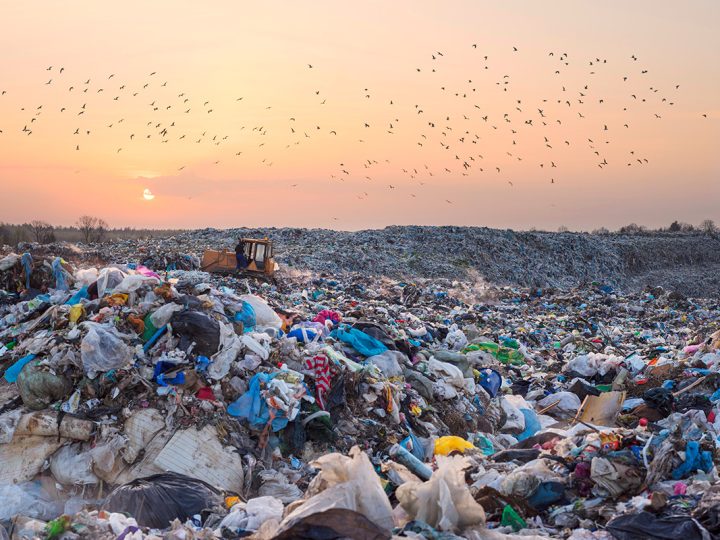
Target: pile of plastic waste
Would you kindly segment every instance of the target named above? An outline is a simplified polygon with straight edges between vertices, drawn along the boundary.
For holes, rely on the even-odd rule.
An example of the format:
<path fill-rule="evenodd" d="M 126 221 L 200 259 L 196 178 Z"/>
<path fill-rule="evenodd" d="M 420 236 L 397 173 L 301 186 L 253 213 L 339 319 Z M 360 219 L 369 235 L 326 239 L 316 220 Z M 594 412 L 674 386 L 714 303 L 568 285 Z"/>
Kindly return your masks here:
<path fill-rule="evenodd" d="M 571 290 L 496 288 L 438 279 L 409 282 L 356 275 L 281 274 L 275 285 L 185 269 L 151 268 L 141 254 L 125 263 L 95 268 L 19 253 L 0 261 L 0 538 L 178 538 L 347 538 L 370 539 L 537 538 L 606 539 L 661 538 L 708 539 L 720 534 L 720 486 L 716 464 L 720 431 L 720 307 L 716 300 L 687 298 L 658 288 L 627 295 L 597 283 Z"/>

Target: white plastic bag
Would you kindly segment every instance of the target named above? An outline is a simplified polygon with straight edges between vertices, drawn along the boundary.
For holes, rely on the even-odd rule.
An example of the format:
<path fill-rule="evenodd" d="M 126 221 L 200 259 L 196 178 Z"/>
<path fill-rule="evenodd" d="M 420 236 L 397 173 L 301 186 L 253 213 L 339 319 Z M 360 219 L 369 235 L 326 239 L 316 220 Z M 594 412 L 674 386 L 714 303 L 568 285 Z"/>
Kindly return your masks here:
<path fill-rule="evenodd" d="M 506 414 L 506 421 L 500 431 L 509 433 L 518 434 L 522 432 L 525 428 L 525 417 L 518 407 L 513 404 L 512 400 L 509 400 L 504 397 L 500 397 L 500 405 Z"/>
<path fill-rule="evenodd" d="M 174 303 L 167 303 L 159 308 L 150 315 L 150 320 L 155 327 L 156 328 L 160 328 L 169 322 L 175 312 L 181 311 L 185 308 L 182 305 Z"/>
<path fill-rule="evenodd" d="M 20 484 L 0 484 L 0 521 L 8 520 L 17 515 L 23 515 L 31 518 L 48 519 L 52 519 L 62 512 L 63 506 L 61 503 L 51 502 L 49 496 L 43 491 L 39 482 L 29 482 Z"/>
<path fill-rule="evenodd" d="M 81 357 L 84 370 L 90 378 L 94 378 L 95 374 L 125 367 L 133 361 L 133 350 L 125 344 L 114 328 L 105 326 L 87 321 L 84 325 L 89 329 L 81 343 Z"/>
<path fill-rule="evenodd" d="M 254 295 L 244 295 L 239 298 L 249 304 L 254 308 L 256 319 L 257 328 L 267 327 L 282 328 L 282 321 L 278 315 L 274 311 L 262 298 Z"/>
<path fill-rule="evenodd" d="M 552 405 L 557 402 L 548 412 L 551 416 L 555 416 L 564 413 L 566 414 L 575 413 L 579 410 L 581 403 L 580 398 L 574 393 L 565 391 L 561 391 L 547 396 L 538 402 L 538 406 L 542 409 Z"/>
<path fill-rule="evenodd" d="M 269 357 L 269 350 L 266 348 L 257 340 L 252 336 L 248 334 L 244 334 L 241 339 L 242 344 L 249 350 L 256 354 L 263 360 L 267 360 Z"/>
<path fill-rule="evenodd" d="M 98 279 L 98 272 L 97 268 L 92 268 L 84 269 L 80 269 L 76 271 L 74 276 L 77 284 L 78 283 L 82 286 L 87 286 L 89 285 Z"/>
<path fill-rule="evenodd" d="M 401 367 L 406 357 L 402 352 L 398 351 L 387 350 L 380 354 L 366 358 L 366 362 L 375 366 L 382 372 L 384 376 L 388 378 L 402 376 L 403 372 Z"/>
<path fill-rule="evenodd" d="M 62 447 L 50 457 L 50 469 L 56 481 L 65 485 L 74 485 L 97 484 L 99 480 L 92 470 L 93 464 L 93 458 L 89 448 L 85 445 L 81 443 L 74 443 Z"/>
<path fill-rule="evenodd" d="M 212 362 L 208 368 L 207 373 L 210 378 L 217 380 L 224 378 L 229 373 L 231 365 L 237 358 L 243 344 L 240 338 L 235 336 L 218 352 L 212 356 Z"/>
<path fill-rule="evenodd" d="M 458 329 L 458 325 L 454 324 L 450 326 L 447 336 L 446 336 L 444 341 L 446 345 L 447 343 L 449 349 L 454 351 L 458 351 L 464 348 L 468 344 L 468 340 L 463 331 Z"/>
<path fill-rule="evenodd" d="M 111 291 L 122 282 L 126 275 L 125 273 L 118 269 L 113 267 L 106 267 L 99 271 L 97 281 L 98 293 L 98 297 L 101 298 L 109 291 Z"/>
<path fill-rule="evenodd" d="M 460 456 L 436 456 L 438 467 L 426 483 L 405 483 L 398 487 L 396 496 L 402 507 L 413 520 L 421 520 L 436 529 L 444 531 L 459 531 L 467 527 L 485 524 L 485 513 L 481 505 L 474 500 L 465 480 L 464 470 L 471 464 L 467 458 Z"/>
<path fill-rule="evenodd" d="M 327 454 L 312 462 L 312 466 L 321 470 L 311 483 L 306 492 L 309 498 L 298 505 L 283 520 L 280 529 L 298 519 L 334 508 L 344 508 L 361 513 L 378 526 L 388 530 L 394 527 L 392 508 L 378 477 L 367 455 L 356 446 L 350 450 L 350 457 L 335 453 Z"/>
<path fill-rule="evenodd" d="M 224 517 L 219 526 L 219 529 L 226 528 L 230 530 L 236 530 L 241 529 L 254 531 L 258 530 L 263 523 L 272 520 L 280 521 L 282 518 L 284 507 L 282 502 L 276 498 L 271 496 L 263 496 L 252 499 L 246 503 L 239 503 L 233 506 L 229 514 Z"/>

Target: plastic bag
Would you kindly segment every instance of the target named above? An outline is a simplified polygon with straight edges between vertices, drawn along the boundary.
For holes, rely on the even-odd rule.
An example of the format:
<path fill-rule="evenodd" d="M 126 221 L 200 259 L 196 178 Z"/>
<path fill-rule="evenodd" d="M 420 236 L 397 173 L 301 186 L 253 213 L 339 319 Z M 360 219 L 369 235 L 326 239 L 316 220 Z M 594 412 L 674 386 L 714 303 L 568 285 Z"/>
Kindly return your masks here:
<path fill-rule="evenodd" d="M 442 455 L 446 456 L 453 452 L 460 452 L 462 453 L 466 450 L 475 448 L 473 444 L 458 436 L 444 436 L 435 440 L 434 451 L 434 455 Z"/>
<path fill-rule="evenodd" d="M 243 328 L 245 332 L 252 331 L 255 327 L 257 323 L 256 318 L 255 311 L 253 307 L 250 303 L 246 301 L 242 301 L 242 309 L 235 313 L 234 320 L 243 324 Z"/>
<path fill-rule="evenodd" d="M 250 381 L 249 387 L 248 391 L 235 401 L 228 406 L 227 411 L 229 415 L 246 419 L 252 429 L 260 430 L 264 428 L 270 420 L 270 412 L 268 404 L 262 394 L 261 386 L 265 386 L 273 379 L 275 374 L 256 373 Z M 273 431 L 279 431 L 287 426 L 288 420 L 283 411 L 277 410 L 271 424 Z"/>
<path fill-rule="evenodd" d="M 545 408 L 557 402 L 547 413 L 553 416 L 559 413 L 570 413 L 575 414 L 580 409 L 581 403 L 580 399 L 576 394 L 565 391 L 561 391 L 547 396 L 538 402 L 538 407 Z"/>
<path fill-rule="evenodd" d="M 485 368 L 480 371 L 479 385 L 493 398 L 496 396 L 502 384 L 502 376 L 495 370 L 489 368 Z"/>
<path fill-rule="evenodd" d="M 378 526 L 361 513 L 343 508 L 332 508 L 327 510 L 290 521 L 277 533 L 273 536 L 273 540 L 322 539 L 342 539 L 351 538 L 355 540 L 388 540 L 392 537 L 389 531 Z"/>
<path fill-rule="evenodd" d="M 148 277 L 136 274 L 134 275 L 126 275 L 121 282 L 113 288 L 113 292 L 131 293 L 136 291 L 144 286 L 154 287 L 160 283 L 160 280 L 154 277 Z"/>
<path fill-rule="evenodd" d="M 0 521 L 10 520 L 17 515 L 22 515 L 30 518 L 51 519 L 62 513 L 63 507 L 62 503 L 53 502 L 50 496 L 44 492 L 39 482 L 28 482 L 21 484 L 0 484 Z"/>
<path fill-rule="evenodd" d="M 306 492 L 310 497 L 290 512 L 281 523 L 281 530 L 294 522 L 331 509 L 346 509 L 358 512 L 378 526 L 389 531 L 394 525 L 391 506 L 380 481 L 367 455 L 356 446 L 350 450 L 350 455 L 346 456 L 336 453 L 327 454 L 312 462 L 310 465 L 321 470 L 312 481 Z"/>
<path fill-rule="evenodd" d="M 262 484 L 258 490 L 258 495 L 274 498 L 285 504 L 296 501 L 302 497 L 303 493 L 295 483 L 290 483 L 287 477 L 280 471 L 269 469 L 259 473 Z"/>
<path fill-rule="evenodd" d="M 387 378 L 403 376 L 402 364 L 407 357 L 401 351 L 392 351 L 388 350 L 381 354 L 372 356 L 366 359 L 367 363 L 376 366 L 383 374 Z"/>
<path fill-rule="evenodd" d="M 229 372 L 232 363 L 236 360 L 243 345 L 243 342 L 237 336 L 233 336 L 233 339 L 220 351 L 212 357 L 212 362 L 207 370 L 208 377 L 217 380 L 224 378 Z"/>
<path fill-rule="evenodd" d="M 275 497 L 269 496 L 263 496 L 252 499 L 246 503 L 240 503 L 233 506 L 231 511 L 220 523 L 219 528 L 227 528 L 236 532 L 239 530 L 248 531 L 257 531 L 263 523 L 270 520 L 281 521 L 284 508 L 283 503 Z"/>
<path fill-rule="evenodd" d="M 107 267 L 100 270 L 97 280 L 98 297 L 102 298 L 106 292 L 111 290 L 122 282 L 126 275 L 126 274 L 117 268 Z"/>
<path fill-rule="evenodd" d="M 4 374 L 4 378 L 8 383 L 12 383 L 16 382 L 19 375 L 22 370 L 25 366 L 37 356 L 34 354 L 29 354 L 29 355 L 22 357 L 9 367 L 7 369 Z"/>
<path fill-rule="evenodd" d="M 31 254 L 28 252 L 22 254 L 21 261 L 22 265 L 24 269 L 25 277 L 25 288 L 28 289 L 31 287 L 30 280 L 32 272 L 33 259 Z"/>
<path fill-rule="evenodd" d="M 87 269 L 80 269 L 75 272 L 75 277 L 76 283 L 79 283 L 83 286 L 87 286 L 91 284 L 98 279 L 98 271 L 95 267 Z"/>
<path fill-rule="evenodd" d="M 65 399 L 72 392 L 72 386 L 66 378 L 47 367 L 39 365 L 39 361 L 28 363 L 19 374 L 17 380 L 18 389 L 24 405 L 33 410 L 40 410 L 45 408 L 52 403 L 56 401 Z"/>
<path fill-rule="evenodd" d="M 525 426 L 524 431 L 516 436 L 518 441 L 522 441 L 536 434 L 542 427 L 538 416 L 533 409 L 521 408 L 520 411 L 523 415 L 525 420 Z"/>
<path fill-rule="evenodd" d="M 466 458 L 458 456 L 449 457 L 437 456 L 438 467 L 428 482 L 420 483 L 405 483 L 398 487 L 396 496 L 402 507 L 411 519 L 423 521 L 438 530 L 447 531 L 458 531 L 470 526 L 481 525 L 485 523 L 485 513 L 482 507 L 474 500 L 465 480 L 465 470 L 470 464 Z"/>
<path fill-rule="evenodd" d="M 331 336 L 342 341 L 351 346 L 360 354 L 367 357 L 378 355 L 382 353 L 388 349 L 383 343 L 363 332 L 345 325 L 341 325 L 340 327 L 332 332 Z"/>
<path fill-rule="evenodd" d="M 616 517 L 609 521 L 606 528 L 616 540 L 634 540 L 638 538 L 650 538 L 674 540 L 678 539 L 687 540 L 708 540 L 711 536 L 701 525 L 689 516 L 672 516 L 660 517 L 645 511 L 635 514 L 628 514 Z"/>
<path fill-rule="evenodd" d="M 52 263 L 52 271 L 55 278 L 55 288 L 59 290 L 67 291 L 69 287 L 67 283 L 66 274 L 65 270 L 62 265 L 63 261 L 60 257 L 56 257 Z"/>
<path fill-rule="evenodd" d="M 241 339 L 242 344 L 248 349 L 258 356 L 263 360 L 267 360 L 270 354 L 269 350 L 260 343 L 260 342 L 250 335 L 243 335 Z"/>
<path fill-rule="evenodd" d="M 156 329 L 162 327 L 170 321 L 174 313 L 181 311 L 184 309 L 182 305 L 175 303 L 168 303 L 163 305 L 150 315 L 150 320 Z"/>
<path fill-rule="evenodd" d="M 512 400 L 500 398 L 500 404 L 503 410 L 506 414 L 506 423 L 502 426 L 501 431 L 515 434 L 523 432 L 525 428 L 525 417 L 518 407 L 513 404 Z"/>
<path fill-rule="evenodd" d="M 74 443 L 62 447 L 50 457 L 50 469 L 55 480 L 64 485 L 74 485 L 97 484 L 99 480 L 92 470 L 93 464 L 93 458 L 89 448 L 81 443 Z"/>
<path fill-rule="evenodd" d="M 694 473 L 698 470 L 708 473 L 713 469 L 713 459 L 711 451 L 700 451 L 700 447 L 698 441 L 688 441 L 686 445 L 685 457 L 685 461 L 672 472 L 672 478 L 676 480 L 686 477 Z"/>
<path fill-rule="evenodd" d="M 447 335 L 444 341 L 450 350 L 458 351 L 466 347 L 468 343 L 468 340 L 463 331 L 459 329 L 457 325 L 453 323 L 450 327 Z"/>
<path fill-rule="evenodd" d="M 20 408 L 0 414 L 0 444 L 6 444 L 11 442 L 15 431 L 23 412 Z"/>
<path fill-rule="evenodd" d="M 173 314 L 172 321 L 173 334 L 180 336 L 179 348 L 186 351 L 194 341 L 195 345 L 193 352 L 196 354 L 206 356 L 213 356 L 218 350 L 220 342 L 220 327 L 218 322 L 204 313 L 193 311 L 185 311 Z"/>
<path fill-rule="evenodd" d="M 137 479 L 118 487 L 109 494 L 103 505 L 105 511 L 129 513 L 142 527 L 165 528 L 173 519 L 178 519 L 182 522 L 207 509 L 222 505 L 223 500 L 220 491 L 202 481 L 183 475 L 170 472 Z"/>
<path fill-rule="evenodd" d="M 89 330 L 81 342 L 81 357 L 84 370 L 93 379 L 95 374 L 125 367 L 132 363 L 133 357 L 133 350 L 127 346 L 117 333 L 114 328 L 108 328 L 96 323 L 88 322 L 84 323 Z"/>
<path fill-rule="evenodd" d="M 280 329 L 282 326 L 282 320 L 266 302 L 260 297 L 253 295 L 244 295 L 240 296 L 241 300 L 250 304 L 254 311 L 257 327 L 272 327 Z"/>

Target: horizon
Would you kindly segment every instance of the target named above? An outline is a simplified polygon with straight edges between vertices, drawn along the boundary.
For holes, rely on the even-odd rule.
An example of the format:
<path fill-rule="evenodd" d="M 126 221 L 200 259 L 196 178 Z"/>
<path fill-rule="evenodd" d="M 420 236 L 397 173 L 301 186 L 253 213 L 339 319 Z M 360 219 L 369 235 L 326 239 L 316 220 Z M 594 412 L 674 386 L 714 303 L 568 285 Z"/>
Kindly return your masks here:
<path fill-rule="evenodd" d="M 208 7 L 162 0 L 149 6 L 133 0 L 110 9 L 85 0 L 65 5 L 2 2 L 0 82 L 0 178 L 9 204 L 0 213 L 0 221 L 21 223 L 39 219 L 69 227 L 82 214 L 97 215 L 116 228 L 187 230 L 233 227 L 240 220 L 249 228 L 291 227 L 354 231 L 399 226 L 459 226 L 552 231 L 564 226 L 572 230 L 615 229 L 634 222 L 655 229 L 676 220 L 696 224 L 705 219 L 720 221 L 720 161 L 714 156 L 720 137 L 720 66 L 713 54 L 720 49 L 720 3 L 704 0 L 679 5 L 668 0 L 632 3 L 563 0 L 547 7 L 530 1 L 438 4 L 427 1 L 345 7 L 325 0 L 311 5 L 240 6 L 228 1 Z"/>

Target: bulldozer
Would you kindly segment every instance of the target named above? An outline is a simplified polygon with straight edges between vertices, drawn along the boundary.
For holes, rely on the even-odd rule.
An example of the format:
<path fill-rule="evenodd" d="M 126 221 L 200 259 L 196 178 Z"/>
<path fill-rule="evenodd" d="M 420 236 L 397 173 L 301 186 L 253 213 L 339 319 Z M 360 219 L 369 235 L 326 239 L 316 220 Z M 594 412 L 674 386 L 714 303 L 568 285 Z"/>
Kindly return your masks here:
<path fill-rule="evenodd" d="M 204 251 L 201 264 L 201 270 L 213 273 L 230 274 L 236 274 L 243 277 L 252 277 L 273 283 L 275 272 L 280 268 L 274 259 L 273 242 L 266 237 L 262 239 L 246 238 L 241 239 L 244 245 L 244 253 L 249 263 L 245 269 L 238 269 L 235 251 L 227 250 L 213 250 L 209 249 Z"/>

